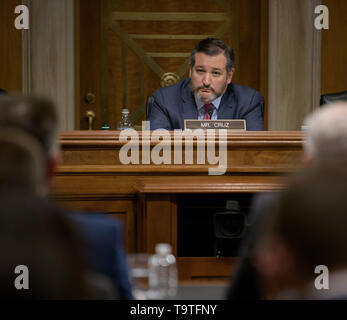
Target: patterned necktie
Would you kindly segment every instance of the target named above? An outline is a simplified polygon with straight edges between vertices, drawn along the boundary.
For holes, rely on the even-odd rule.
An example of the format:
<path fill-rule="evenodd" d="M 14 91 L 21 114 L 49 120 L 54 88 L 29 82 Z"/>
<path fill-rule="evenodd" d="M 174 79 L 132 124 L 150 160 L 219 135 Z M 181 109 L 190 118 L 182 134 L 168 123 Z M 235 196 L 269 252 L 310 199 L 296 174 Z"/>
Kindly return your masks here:
<path fill-rule="evenodd" d="M 209 104 L 205 104 L 204 107 L 205 112 L 204 115 L 203 120 L 211 120 L 210 113 L 212 117 L 213 109 L 214 107 L 212 103 Z"/>

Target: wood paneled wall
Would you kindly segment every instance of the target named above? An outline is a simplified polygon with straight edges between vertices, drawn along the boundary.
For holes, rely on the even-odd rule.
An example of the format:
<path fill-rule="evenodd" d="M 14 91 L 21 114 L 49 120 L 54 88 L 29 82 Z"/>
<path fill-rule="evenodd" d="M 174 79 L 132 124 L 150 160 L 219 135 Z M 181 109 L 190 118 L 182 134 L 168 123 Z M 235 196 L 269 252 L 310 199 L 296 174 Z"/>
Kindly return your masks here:
<path fill-rule="evenodd" d="M 347 0 L 324 0 L 323 4 L 327 5 L 329 9 L 329 30 L 322 30 L 322 67 L 321 90 L 322 94 L 328 93 L 332 93 L 347 90 L 347 43 L 346 39 L 347 31 Z"/>
<path fill-rule="evenodd" d="M 74 3 L 70 0 L 30 0 L 30 10 L 32 18 L 30 30 L 30 42 L 27 54 L 31 54 L 29 61 L 31 73 L 27 80 L 29 83 L 29 92 L 34 94 L 46 96 L 54 100 L 57 106 L 60 120 L 60 128 L 63 130 L 70 130 L 74 129 L 74 30 Z"/>
<path fill-rule="evenodd" d="M 267 19 L 268 9 L 266 0 L 261 1 L 241 0 L 238 6 L 238 33 L 239 37 L 234 44 L 238 47 L 237 58 L 237 74 L 235 78 L 238 83 L 247 85 L 260 90 L 263 95 L 267 96 L 267 77 L 266 73 L 267 53 Z M 330 29 L 322 31 L 321 93 L 327 93 L 347 90 L 347 44 L 344 40 L 347 33 L 347 0 L 325 0 L 321 3 L 328 6 L 330 15 Z M 22 92 L 22 31 L 14 29 L 14 8 L 23 1 L 17 0 L 0 0 L 0 87 L 12 92 Z M 299 125 L 292 126 L 285 124 L 275 127 L 279 130 L 288 129 L 299 129 Z M 63 121 L 70 124 L 62 127 L 70 128 L 73 118 L 64 114 Z M 93 74 L 93 61 L 89 61 L 88 74 Z M 90 44 L 94 42 L 90 40 L 86 49 L 89 50 L 98 48 Z M 291 114 L 298 114 L 292 107 L 293 102 L 288 108 Z M 59 41 L 63 41 L 67 34 L 62 32 Z M 269 115 L 274 113 L 280 104 L 276 104 L 275 109 L 268 112 Z M 30 75 L 36 84 L 37 74 Z M 76 91 L 79 99 L 80 91 L 77 85 Z M 280 63 L 275 69 L 281 68 Z M 243 23 L 249 20 L 253 23 Z M 302 112 L 298 111 L 302 119 Z M 73 101 L 70 101 L 72 109 Z M 62 71 L 64 66 L 59 67 Z M 51 0 L 46 1 L 53 4 Z M 77 20 L 76 25 L 80 25 Z M 275 129 L 270 125 L 270 129 Z M 261 55 L 261 61 L 258 60 Z M 95 31 L 100 34 L 99 30 Z"/>
<path fill-rule="evenodd" d="M 93 129 L 100 129 L 103 124 L 107 124 L 114 130 L 121 114 L 121 109 L 125 107 L 129 109 L 135 125 L 140 125 L 145 116 L 145 102 L 147 97 L 160 87 L 161 76 L 165 73 L 172 72 L 184 79 L 188 74 L 188 62 L 190 53 L 197 42 L 207 36 L 214 36 L 222 39 L 234 48 L 236 57 L 236 72 L 233 80 L 237 83 L 259 90 L 265 95 L 263 82 L 268 81 L 261 72 L 263 60 L 262 47 L 267 47 L 266 37 L 261 36 L 266 31 L 262 26 L 264 22 L 262 8 L 267 1 L 255 0 L 193 0 L 188 2 L 180 0 L 173 0 L 169 2 L 162 0 L 135 0 L 120 2 L 109 0 L 96 1 L 92 0 L 76 0 L 76 37 L 76 80 L 78 93 L 76 118 L 81 118 L 76 128 L 87 129 L 88 125 L 85 114 L 88 109 L 96 113 Z M 95 102 L 91 103 L 84 99 L 89 92 L 95 95 Z"/>
<path fill-rule="evenodd" d="M 319 0 L 269 0 L 269 81 L 268 130 L 300 130 L 304 119 L 313 109 L 319 106 L 320 88 L 320 35 L 314 26 L 314 10 Z"/>
<path fill-rule="evenodd" d="M 14 21 L 16 17 L 14 13 L 15 7 L 21 4 L 21 0 L 1 0 L 0 3 L 0 87 L 10 92 L 22 92 L 22 41 L 22 31 L 18 30 L 14 27 Z"/>

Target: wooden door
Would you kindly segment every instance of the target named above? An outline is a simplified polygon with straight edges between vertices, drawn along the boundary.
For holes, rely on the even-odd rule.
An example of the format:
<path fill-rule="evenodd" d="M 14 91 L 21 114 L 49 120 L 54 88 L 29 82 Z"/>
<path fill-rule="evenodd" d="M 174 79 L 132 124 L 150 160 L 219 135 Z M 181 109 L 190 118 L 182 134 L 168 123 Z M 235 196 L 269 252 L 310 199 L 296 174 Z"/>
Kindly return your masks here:
<path fill-rule="evenodd" d="M 128 108 L 135 125 L 139 127 L 145 118 L 145 106 L 146 98 L 162 86 L 184 78 L 188 75 L 188 62 L 190 53 L 197 42 L 208 36 L 220 38 L 233 47 L 236 53 L 236 73 L 233 81 L 257 89 L 261 88 L 261 76 L 260 72 L 262 60 L 261 51 L 261 0 L 126 0 L 76 0 L 76 129 L 88 129 L 87 110 L 96 113 L 92 128 L 97 131 L 103 127 L 115 130 L 120 117 L 122 108 Z"/>

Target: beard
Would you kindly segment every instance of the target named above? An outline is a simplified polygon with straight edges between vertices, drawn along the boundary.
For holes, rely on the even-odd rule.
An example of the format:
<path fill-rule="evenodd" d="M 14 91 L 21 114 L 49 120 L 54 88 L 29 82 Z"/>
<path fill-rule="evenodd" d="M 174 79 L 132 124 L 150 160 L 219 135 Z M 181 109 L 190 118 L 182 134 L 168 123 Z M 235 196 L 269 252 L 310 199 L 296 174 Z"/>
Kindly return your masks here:
<path fill-rule="evenodd" d="M 193 93 L 195 97 L 195 99 L 197 99 L 204 103 L 204 104 L 209 103 L 218 98 L 217 94 L 216 93 L 213 89 L 209 89 L 211 90 L 211 93 L 209 97 L 208 98 L 202 97 L 201 96 L 199 90 L 201 89 L 199 88 L 195 90 L 194 89 Z"/>
<path fill-rule="evenodd" d="M 227 81 L 225 84 L 223 91 L 219 92 L 215 91 L 211 86 L 208 87 L 204 86 L 200 86 L 196 88 L 193 88 L 193 85 L 191 79 L 190 80 L 190 84 L 191 90 L 194 96 L 204 103 L 204 104 L 209 103 L 221 96 L 224 93 L 227 86 Z M 202 97 L 200 93 L 201 88 L 202 89 L 206 89 L 210 90 L 210 93 L 208 97 Z"/>

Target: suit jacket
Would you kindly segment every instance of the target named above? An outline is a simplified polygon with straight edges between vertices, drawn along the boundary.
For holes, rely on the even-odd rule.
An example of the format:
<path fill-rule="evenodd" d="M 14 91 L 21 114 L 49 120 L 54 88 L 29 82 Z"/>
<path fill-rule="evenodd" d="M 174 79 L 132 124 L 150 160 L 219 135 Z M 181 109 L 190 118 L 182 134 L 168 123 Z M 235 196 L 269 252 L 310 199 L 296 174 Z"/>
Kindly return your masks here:
<path fill-rule="evenodd" d="M 122 299 L 133 299 L 129 274 L 123 240 L 123 229 L 119 222 L 115 219 L 106 216 L 102 214 L 71 212 L 68 216 L 73 222 L 83 241 L 85 254 L 90 271 L 96 272 L 106 276 L 111 279 L 115 287 L 120 294 Z"/>
<path fill-rule="evenodd" d="M 149 117 L 151 130 L 160 129 L 174 130 L 175 129 L 184 129 L 184 119 L 198 119 L 198 112 L 194 97 L 191 91 L 190 84 L 190 79 L 186 78 L 175 85 L 163 88 L 154 93 L 154 102 L 151 108 L 151 112 Z M 231 83 L 228 86 L 222 98 L 217 114 L 219 119 L 246 119 L 247 130 L 261 131 L 264 130 L 262 110 L 263 99 L 259 92 L 247 87 Z"/>
<path fill-rule="evenodd" d="M 273 214 L 275 206 L 279 196 L 279 192 L 270 192 L 266 193 L 258 193 L 253 197 L 248 218 L 250 226 L 246 236 L 241 245 L 240 259 L 237 266 L 235 273 L 232 278 L 230 286 L 227 291 L 227 299 L 234 300 L 257 300 L 262 299 L 259 281 L 256 270 L 251 261 L 251 257 L 254 249 L 263 231 L 263 224 L 266 223 L 269 218 Z"/>

